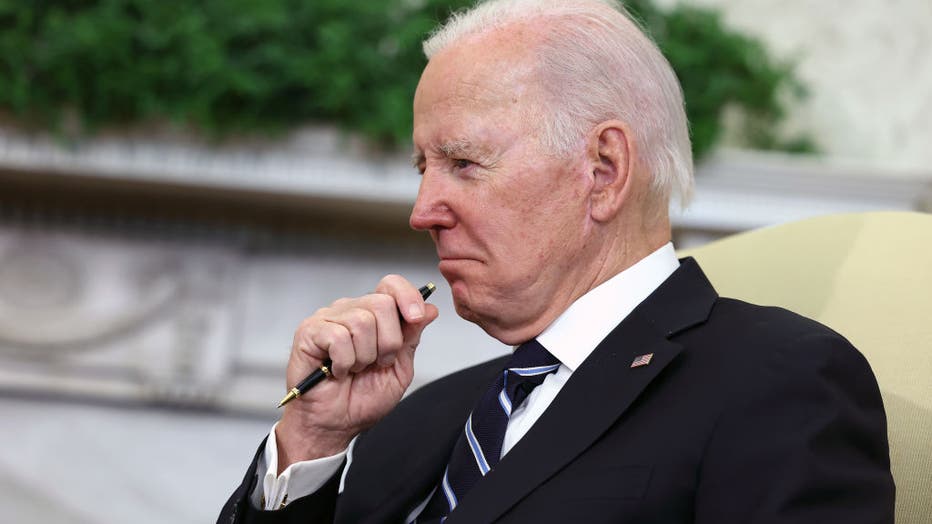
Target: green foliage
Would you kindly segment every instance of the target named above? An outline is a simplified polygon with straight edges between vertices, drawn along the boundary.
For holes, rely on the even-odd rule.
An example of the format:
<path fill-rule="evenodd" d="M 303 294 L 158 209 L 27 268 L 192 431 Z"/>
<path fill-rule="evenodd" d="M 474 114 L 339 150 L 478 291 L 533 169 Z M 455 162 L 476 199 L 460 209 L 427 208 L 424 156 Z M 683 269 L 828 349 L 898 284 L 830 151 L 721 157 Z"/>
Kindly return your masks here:
<path fill-rule="evenodd" d="M 141 0 L 0 0 L 0 109 L 20 122 L 58 129 L 72 114 L 84 129 L 164 120 L 193 125 L 216 137 L 232 132 L 265 133 L 312 121 L 332 122 L 389 147 L 409 140 L 411 98 L 424 62 L 419 43 L 430 30 L 451 11 L 470 4 L 471 0 Z M 779 146 L 769 129 L 783 114 L 777 93 L 792 82 L 788 68 L 771 64 L 759 43 L 723 29 L 715 13 L 682 7 L 665 14 L 643 0 L 631 2 L 668 54 L 685 86 L 697 153 L 705 151 L 720 135 L 720 116 L 727 103 L 744 108 L 755 145 Z"/>
<path fill-rule="evenodd" d="M 776 133 L 777 125 L 785 117 L 787 103 L 805 96 L 805 91 L 794 75 L 790 64 L 780 63 L 770 58 L 760 41 L 727 28 L 717 11 L 681 5 L 669 11 L 661 11 L 649 0 L 627 0 L 626 6 L 652 36 L 672 65 L 683 87 L 694 150 L 697 156 L 701 156 L 717 143 L 723 131 L 722 118 L 729 108 L 740 117 L 738 133 L 746 146 L 762 149 L 777 149 L 800 152 L 814 151 L 814 144 L 805 136 L 784 140 Z"/>
<path fill-rule="evenodd" d="M 376 2 L 369 0 L 88 0 L 0 0 L 0 105 L 22 121 L 37 121 L 40 125 L 59 124 L 64 110 L 76 111 L 82 122 L 91 127 L 164 118 L 191 123 L 212 133 L 277 130 L 310 120 L 330 121 L 388 143 L 409 139 L 411 97 L 423 64 L 419 41 L 446 13 L 446 2 L 431 1 L 416 10 L 401 2 Z"/>

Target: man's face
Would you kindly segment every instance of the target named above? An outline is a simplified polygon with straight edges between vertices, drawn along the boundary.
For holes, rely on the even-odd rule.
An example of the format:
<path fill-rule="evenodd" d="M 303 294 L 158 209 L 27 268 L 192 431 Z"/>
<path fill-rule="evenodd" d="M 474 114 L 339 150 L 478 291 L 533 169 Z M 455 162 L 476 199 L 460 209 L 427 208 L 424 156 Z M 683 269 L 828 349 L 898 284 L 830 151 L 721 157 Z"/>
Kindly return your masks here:
<path fill-rule="evenodd" d="M 517 343 L 537 335 L 569 302 L 590 286 L 578 267 L 584 264 L 589 229 L 587 194 L 590 182 L 580 150 L 568 159 L 546 154 L 540 143 L 542 103 L 530 54 L 519 33 L 506 35 L 492 34 L 456 45 L 434 56 L 423 73 L 414 99 L 414 132 L 415 158 L 422 175 L 419 193 L 409 221 L 414 229 L 429 231 L 438 249 L 439 269 L 450 285 L 457 312 L 505 343 Z"/>

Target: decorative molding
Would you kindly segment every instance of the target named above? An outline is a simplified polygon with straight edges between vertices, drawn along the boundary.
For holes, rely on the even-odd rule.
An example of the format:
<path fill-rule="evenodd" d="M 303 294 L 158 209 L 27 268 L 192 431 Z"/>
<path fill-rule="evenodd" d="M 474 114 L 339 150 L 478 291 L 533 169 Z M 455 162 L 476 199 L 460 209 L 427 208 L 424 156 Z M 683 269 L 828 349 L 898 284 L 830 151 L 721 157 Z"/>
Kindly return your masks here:
<path fill-rule="evenodd" d="M 686 211 L 672 210 L 674 229 L 699 230 L 721 235 L 827 214 L 887 210 L 932 211 L 932 172 L 925 176 L 918 173 L 907 176 L 902 173 L 882 173 L 833 159 L 724 149 L 697 168 L 695 199 Z"/>
<path fill-rule="evenodd" d="M 122 135 L 96 137 L 68 144 L 45 134 L 30 135 L 8 128 L 0 127 L 0 170 L 96 177 L 110 180 L 157 182 L 169 184 L 294 194 L 365 202 L 406 203 L 413 201 L 419 181 L 415 171 L 403 154 L 377 154 L 368 152 L 348 139 L 342 139 L 338 131 L 325 128 L 310 128 L 293 133 L 277 142 L 236 141 L 223 145 L 212 145 L 190 138 L 174 136 L 152 136 L 138 137 Z"/>
<path fill-rule="evenodd" d="M 0 388 L 21 393 L 129 401 L 209 406 L 234 368 L 238 273 L 242 258 L 236 247 L 216 249 L 185 242 L 136 242 L 84 234 L 47 231 L 21 231 L 14 227 L 0 230 Z M 40 297 L 25 303 L 22 297 Z"/>
<path fill-rule="evenodd" d="M 278 142 L 245 142 L 213 146 L 185 137 L 104 136 L 65 147 L 48 136 L 28 135 L 0 126 L 0 172 L 9 171 L 89 177 L 117 181 L 143 181 L 199 188 L 208 187 L 304 197 L 318 202 L 327 200 L 358 204 L 347 209 L 346 214 L 367 214 L 366 206 L 396 215 L 400 229 L 408 227 L 404 215 L 416 196 L 419 180 L 403 154 L 375 155 L 329 128 L 311 128 L 293 133 Z M 688 212 L 674 211 L 674 227 L 728 233 L 829 213 L 885 209 L 928 210 L 932 172 L 882 171 L 838 158 L 806 157 L 760 152 L 724 150 L 698 167 L 696 199 Z"/>
<path fill-rule="evenodd" d="M 176 255 L 165 253 L 155 258 L 145 248 L 138 254 L 129 249 L 116 254 L 114 246 L 100 246 L 97 242 L 41 231 L 20 232 L 0 235 L 0 351 L 12 352 L 31 358 L 50 358 L 83 348 L 100 346 L 113 339 L 139 330 L 180 298 Z"/>

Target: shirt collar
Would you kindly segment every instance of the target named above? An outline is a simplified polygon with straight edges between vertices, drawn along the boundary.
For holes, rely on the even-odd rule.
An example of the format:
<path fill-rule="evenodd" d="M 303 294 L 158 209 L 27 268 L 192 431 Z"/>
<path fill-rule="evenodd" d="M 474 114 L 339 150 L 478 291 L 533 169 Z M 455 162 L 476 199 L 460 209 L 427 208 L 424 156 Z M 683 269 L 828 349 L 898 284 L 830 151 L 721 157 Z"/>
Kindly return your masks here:
<path fill-rule="evenodd" d="M 679 266 L 672 243 L 668 243 L 633 265 L 581 296 L 538 336 L 537 340 L 564 365 L 574 372 L 602 340 L 639 304 L 664 282 Z"/>

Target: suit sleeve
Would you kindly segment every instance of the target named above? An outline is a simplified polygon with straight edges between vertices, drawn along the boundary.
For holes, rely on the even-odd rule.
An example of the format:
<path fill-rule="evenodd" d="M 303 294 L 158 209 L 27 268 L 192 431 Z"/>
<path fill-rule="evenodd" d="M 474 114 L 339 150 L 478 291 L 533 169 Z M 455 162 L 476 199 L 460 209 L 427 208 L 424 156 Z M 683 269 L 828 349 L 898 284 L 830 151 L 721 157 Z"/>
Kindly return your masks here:
<path fill-rule="evenodd" d="M 333 522 L 340 481 L 345 464 L 339 468 L 335 474 L 329 478 L 323 486 L 314 493 L 290 502 L 282 509 L 274 511 L 267 511 L 254 507 L 250 500 L 250 495 L 255 490 L 258 479 L 257 469 L 260 457 L 265 447 L 265 440 L 260 445 L 241 483 L 225 504 L 217 520 L 217 524 L 289 524 L 328 523 Z"/>
<path fill-rule="evenodd" d="M 757 375 L 744 382 L 743 391 L 734 391 L 733 407 L 722 414 L 707 445 L 700 472 L 696 498 L 695 523 L 700 524 L 735 522 L 754 524 L 893 523 L 894 505 L 894 486 L 890 471 L 885 414 L 876 381 L 865 359 L 843 338 L 833 333 L 819 333 L 806 336 L 777 352 Z"/>

